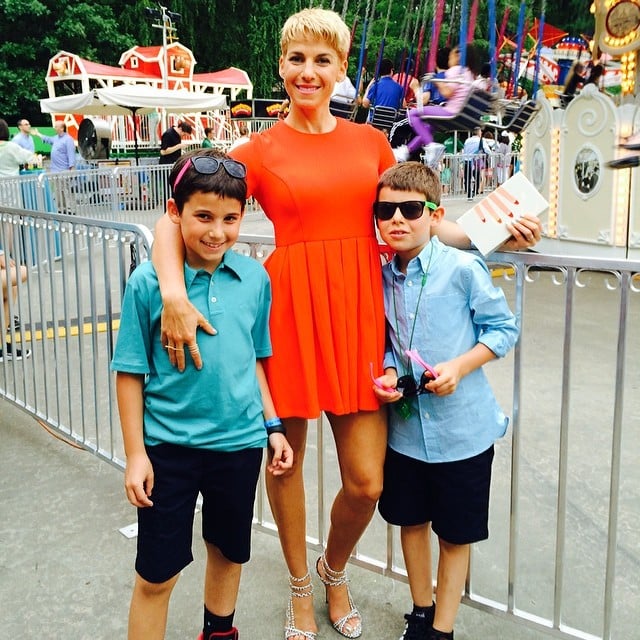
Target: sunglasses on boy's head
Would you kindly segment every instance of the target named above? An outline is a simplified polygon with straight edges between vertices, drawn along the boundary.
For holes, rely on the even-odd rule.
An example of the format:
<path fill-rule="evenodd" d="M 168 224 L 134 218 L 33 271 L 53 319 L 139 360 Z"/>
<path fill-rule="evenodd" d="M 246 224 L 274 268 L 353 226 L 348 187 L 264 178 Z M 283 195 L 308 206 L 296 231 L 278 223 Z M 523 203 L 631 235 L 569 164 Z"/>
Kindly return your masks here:
<path fill-rule="evenodd" d="M 191 165 L 198 173 L 208 175 L 216 174 L 222 166 L 228 175 L 235 178 L 242 179 L 246 178 L 246 169 L 245 165 L 235 160 L 228 158 L 218 158 L 210 156 L 196 156 L 190 158 L 183 166 L 176 178 L 173 185 L 174 193 L 180 181 Z"/>
<path fill-rule="evenodd" d="M 378 220 L 387 221 L 391 219 L 395 214 L 396 210 L 399 209 L 403 217 L 408 220 L 415 220 L 421 217 L 424 211 L 425 206 L 432 210 L 436 210 L 438 205 L 429 201 L 418 201 L 412 200 L 410 201 L 396 202 L 378 201 L 374 202 L 373 209 L 374 214 Z"/>

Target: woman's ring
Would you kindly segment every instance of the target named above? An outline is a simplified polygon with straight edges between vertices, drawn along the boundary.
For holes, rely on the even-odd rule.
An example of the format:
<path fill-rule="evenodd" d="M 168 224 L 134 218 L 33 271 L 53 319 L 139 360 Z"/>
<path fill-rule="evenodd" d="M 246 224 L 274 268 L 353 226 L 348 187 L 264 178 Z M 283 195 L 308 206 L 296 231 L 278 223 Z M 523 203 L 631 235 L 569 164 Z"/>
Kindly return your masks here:
<path fill-rule="evenodd" d="M 175 351 L 180 350 L 177 347 L 170 345 L 166 345 L 165 349 L 166 348 L 168 350 L 173 350 Z"/>

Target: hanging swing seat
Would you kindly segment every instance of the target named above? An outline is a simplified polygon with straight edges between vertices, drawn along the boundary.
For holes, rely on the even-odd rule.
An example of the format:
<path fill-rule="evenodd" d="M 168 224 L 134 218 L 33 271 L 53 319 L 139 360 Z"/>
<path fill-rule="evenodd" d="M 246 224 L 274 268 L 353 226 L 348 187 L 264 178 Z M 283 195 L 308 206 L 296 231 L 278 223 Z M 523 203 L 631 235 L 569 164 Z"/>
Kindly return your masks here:
<path fill-rule="evenodd" d="M 501 115 L 501 123 L 492 125 L 494 128 L 503 131 L 509 131 L 519 135 L 534 119 L 541 107 L 541 106 L 536 100 L 527 100 L 521 104 L 514 110 L 505 110 Z"/>
<path fill-rule="evenodd" d="M 354 120 L 358 105 L 356 101 L 349 102 L 345 102 L 337 100 L 330 100 L 329 107 L 330 111 L 334 116 L 344 118 L 350 120 Z"/>
<path fill-rule="evenodd" d="M 484 125 L 484 118 L 494 113 L 496 106 L 496 99 L 494 94 L 478 88 L 473 88 L 468 94 L 464 103 L 460 110 L 456 114 L 438 115 L 427 115 L 421 118 L 429 124 L 433 132 L 465 131 L 472 131 L 475 127 Z"/>
<path fill-rule="evenodd" d="M 384 131 L 388 133 L 392 128 L 398 117 L 398 110 L 387 106 L 377 105 L 371 108 L 372 114 L 369 123 L 376 128 Z"/>

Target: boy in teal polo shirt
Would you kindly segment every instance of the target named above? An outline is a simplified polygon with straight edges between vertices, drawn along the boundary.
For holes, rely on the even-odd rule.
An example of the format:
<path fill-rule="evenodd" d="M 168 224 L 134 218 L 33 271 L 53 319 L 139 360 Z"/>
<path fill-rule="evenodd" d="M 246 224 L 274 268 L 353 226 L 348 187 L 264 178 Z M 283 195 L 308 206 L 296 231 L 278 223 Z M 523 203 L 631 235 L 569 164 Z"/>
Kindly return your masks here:
<path fill-rule="evenodd" d="M 242 563 L 248 561 L 255 492 L 264 447 L 269 443 L 272 457 L 267 471 L 279 476 L 292 466 L 292 452 L 275 412 L 260 360 L 271 355 L 268 323 L 271 295 L 267 273 L 257 261 L 230 250 L 238 237 L 246 198 L 245 165 L 215 151 L 204 149 L 185 156 L 175 163 L 169 179 L 173 194 L 166 204 L 170 218 L 180 226 L 186 250 L 184 270 L 190 300 L 216 328 L 215 335 L 207 334 L 199 339 L 204 364 L 201 372 L 190 366 L 183 373 L 173 367 L 163 351 L 160 322 L 162 305 L 156 273 L 150 261 L 142 264 L 131 274 L 125 291 L 118 340 L 111 367 L 117 374 L 116 388 L 126 456 L 125 487 L 128 500 L 138 508 L 138 537 L 135 582 L 129 614 L 129 640 L 164 637 L 170 595 L 182 569 L 192 561 L 191 544 L 194 511 L 199 492 L 203 495 L 202 532 L 207 551 L 204 598 L 204 627 L 199 639 L 237 640 L 238 633 L 233 624 Z"/>

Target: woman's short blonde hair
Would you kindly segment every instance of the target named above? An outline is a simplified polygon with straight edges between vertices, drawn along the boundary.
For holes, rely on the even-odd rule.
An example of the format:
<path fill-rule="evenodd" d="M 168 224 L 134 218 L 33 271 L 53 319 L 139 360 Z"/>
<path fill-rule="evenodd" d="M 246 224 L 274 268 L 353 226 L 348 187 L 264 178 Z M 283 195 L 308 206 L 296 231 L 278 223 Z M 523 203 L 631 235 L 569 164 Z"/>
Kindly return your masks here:
<path fill-rule="evenodd" d="M 351 32 L 340 16 L 340 15 L 333 11 L 315 7 L 301 10 L 289 17 L 282 28 L 280 44 L 282 54 L 285 54 L 291 41 L 311 39 L 324 41 L 332 47 L 342 59 L 347 59 L 351 41 Z"/>

